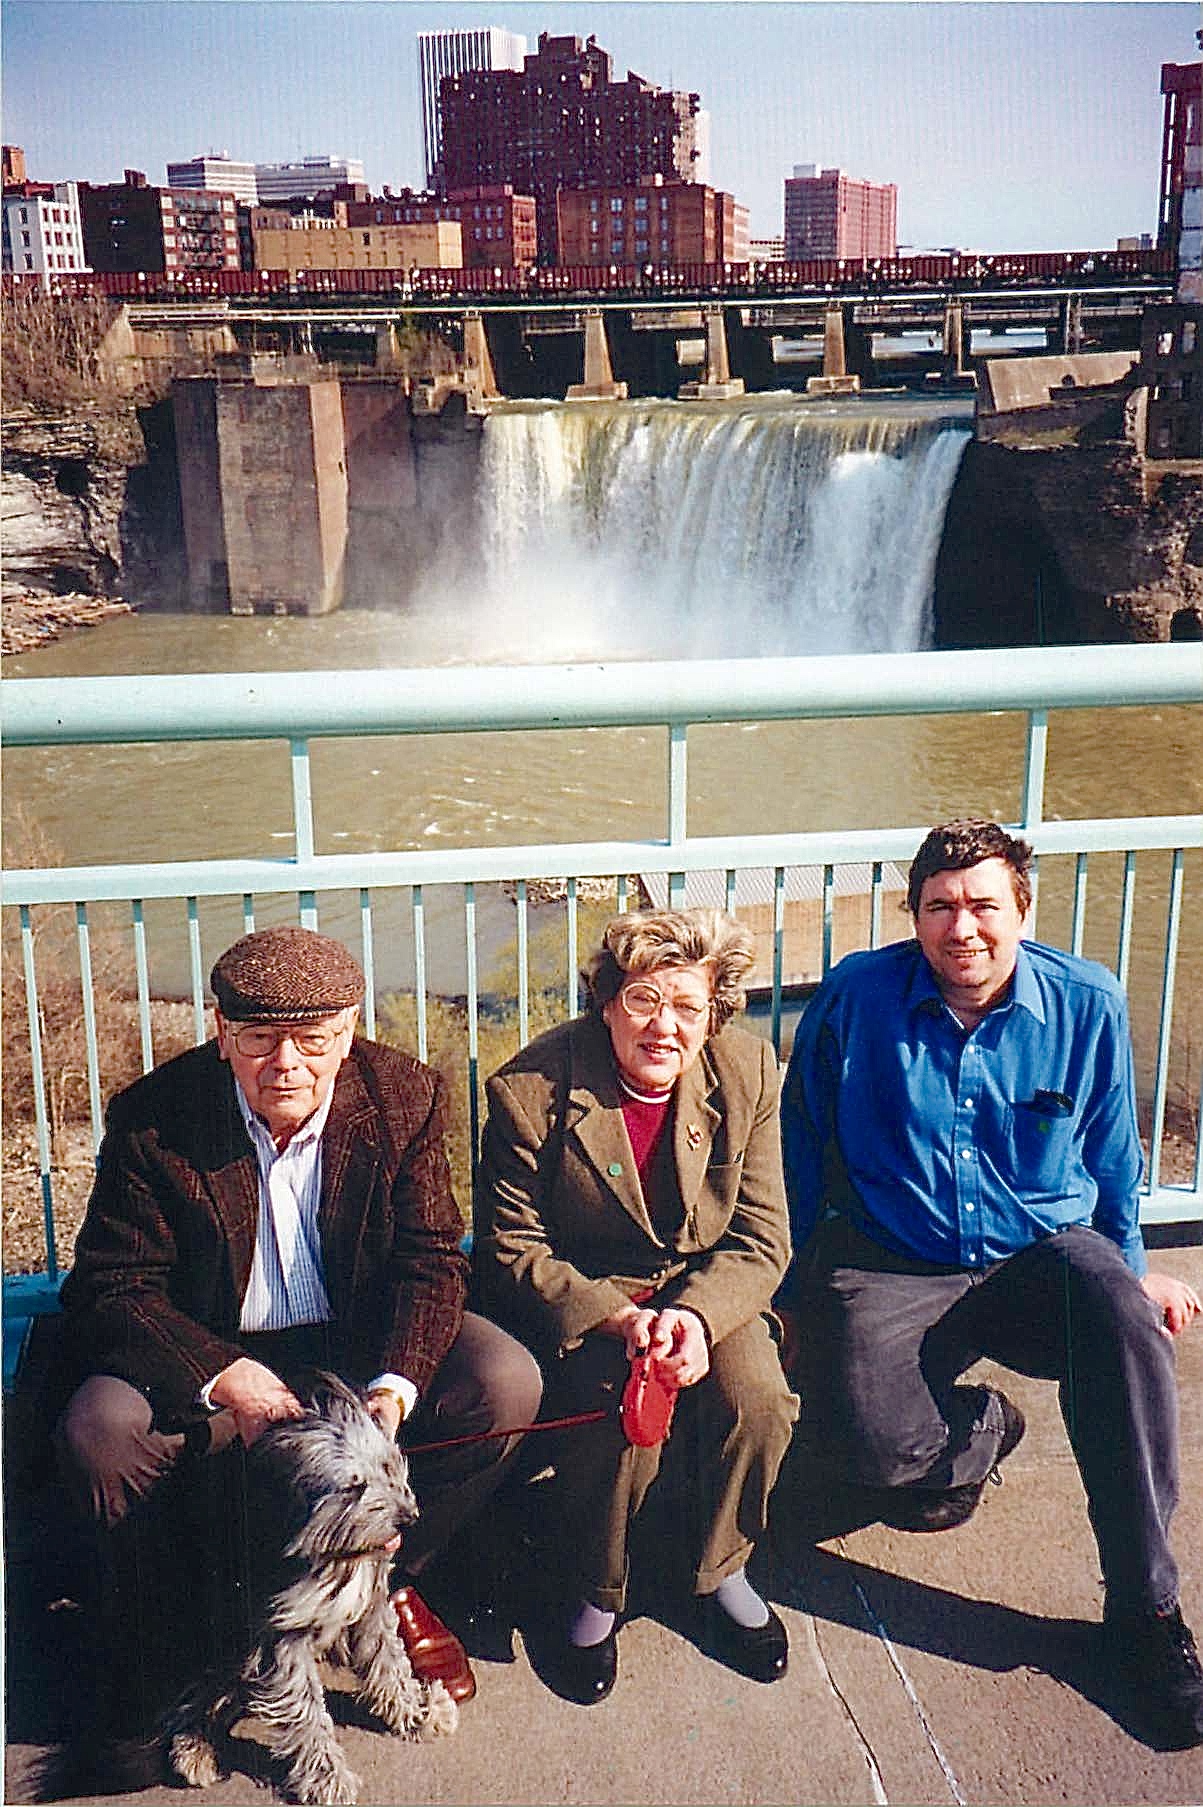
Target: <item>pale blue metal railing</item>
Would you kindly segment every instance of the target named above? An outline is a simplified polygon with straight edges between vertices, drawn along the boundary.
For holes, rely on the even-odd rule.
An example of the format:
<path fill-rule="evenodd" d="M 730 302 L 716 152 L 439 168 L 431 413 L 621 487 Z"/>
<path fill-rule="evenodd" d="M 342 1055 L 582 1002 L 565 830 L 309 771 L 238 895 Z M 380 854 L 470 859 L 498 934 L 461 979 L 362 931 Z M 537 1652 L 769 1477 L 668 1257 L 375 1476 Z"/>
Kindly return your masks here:
<path fill-rule="evenodd" d="M 734 904 L 738 874 L 750 868 L 773 873 L 770 1034 L 781 1049 L 787 876 L 795 867 L 821 870 L 821 965 L 832 961 L 836 874 L 848 863 L 868 866 L 870 943 L 880 939 L 884 869 L 908 862 L 928 823 L 816 832 L 692 836 L 689 831 L 688 730 L 698 724 L 1015 711 L 1027 718 L 1018 821 L 1039 854 L 1075 856 L 1070 945 L 1083 948 L 1090 857 L 1121 854 L 1124 861 L 1115 970 L 1126 984 L 1132 954 L 1136 855 L 1160 849 L 1170 860 L 1143 1215 L 1147 1221 L 1203 1220 L 1196 1074 L 1193 1175 L 1167 1185 L 1160 1174 L 1188 858 L 1203 848 L 1203 815 L 1046 820 L 1044 806 L 1049 711 L 1203 704 L 1203 647 L 1180 645 L 582 666 L 5 681 L 0 697 L 9 748 L 229 740 L 286 742 L 290 757 L 294 850 L 292 856 L 185 860 L 5 871 L 3 901 L 20 916 L 50 1284 L 56 1280 L 50 1138 L 40 1037 L 34 917 L 42 906 L 75 908 L 92 1131 L 99 1145 L 103 1102 L 92 990 L 89 905 L 112 901 L 129 905 L 143 1065 L 153 1063 L 146 903 L 177 899 L 186 909 L 190 988 L 196 1037 L 205 1035 L 201 899 L 240 898 L 244 928 L 254 925 L 256 899 L 295 895 L 298 920 L 316 926 L 321 898 L 349 892 L 358 899 L 359 949 L 369 979 L 364 1024 L 374 1032 L 378 1000 L 375 907 L 381 893 L 408 893 L 419 1055 L 428 1055 L 427 898 L 431 886 L 461 887 L 467 982 L 467 1076 L 473 1148 L 478 1137 L 480 981 L 477 953 L 476 886 L 502 880 L 513 888 L 517 935 L 518 1038 L 529 1033 L 528 888 L 533 881 L 563 880 L 565 891 L 565 1015 L 576 1009 L 578 881 L 613 879 L 616 908 L 626 907 L 628 873 L 663 879 L 670 900 L 684 898 L 690 874 L 722 874 L 724 900 Z M 331 855 L 316 850 L 311 744 L 329 737 L 650 726 L 666 733 L 666 802 L 663 838 Z"/>

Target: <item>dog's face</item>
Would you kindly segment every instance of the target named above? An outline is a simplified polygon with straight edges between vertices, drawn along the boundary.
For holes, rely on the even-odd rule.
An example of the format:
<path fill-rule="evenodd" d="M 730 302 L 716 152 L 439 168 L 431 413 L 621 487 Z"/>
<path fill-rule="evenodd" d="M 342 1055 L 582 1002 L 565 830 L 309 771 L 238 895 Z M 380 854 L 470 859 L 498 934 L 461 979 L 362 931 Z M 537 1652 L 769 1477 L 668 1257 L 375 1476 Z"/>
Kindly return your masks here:
<path fill-rule="evenodd" d="M 357 1395 L 335 1377 L 322 1374 L 313 1392 L 312 1405 L 302 1418 L 271 1425 L 248 1452 L 248 1478 L 257 1481 L 269 1500 L 268 1511 L 282 1512 L 283 1554 L 312 1566 L 367 1557 L 384 1558 L 396 1551 L 402 1533 L 419 1516 L 404 1454 L 380 1430 Z"/>

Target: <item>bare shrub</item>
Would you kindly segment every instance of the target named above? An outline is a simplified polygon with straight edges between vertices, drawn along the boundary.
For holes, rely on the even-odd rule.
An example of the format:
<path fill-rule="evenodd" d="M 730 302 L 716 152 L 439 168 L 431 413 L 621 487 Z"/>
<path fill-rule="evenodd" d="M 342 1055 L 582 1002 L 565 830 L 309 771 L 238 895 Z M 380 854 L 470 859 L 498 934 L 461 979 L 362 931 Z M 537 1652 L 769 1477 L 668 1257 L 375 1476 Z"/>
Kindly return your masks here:
<path fill-rule="evenodd" d="M 124 399 L 124 393 L 105 367 L 101 357 L 102 344 L 117 312 L 113 303 L 99 292 L 57 297 L 36 284 L 5 282 L 0 287 L 0 322 L 5 350 L 3 366 L 3 400 L 6 408 L 22 403 L 54 407 L 69 402 Z"/>

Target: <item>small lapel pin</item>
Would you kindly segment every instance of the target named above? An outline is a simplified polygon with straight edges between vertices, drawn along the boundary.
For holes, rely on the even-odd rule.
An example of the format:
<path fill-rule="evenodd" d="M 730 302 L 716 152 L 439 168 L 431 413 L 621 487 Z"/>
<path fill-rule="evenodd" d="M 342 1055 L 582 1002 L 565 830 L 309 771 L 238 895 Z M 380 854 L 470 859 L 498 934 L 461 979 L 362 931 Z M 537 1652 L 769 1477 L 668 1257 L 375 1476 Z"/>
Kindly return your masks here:
<path fill-rule="evenodd" d="M 607 1170 L 609 1177 L 621 1177 L 623 1170 L 621 1162 L 611 1162 Z"/>
<path fill-rule="evenodd" d="M 695 1125 L 691 1124 L 686 1128 L 686 1142 L 691 1151 L 695 1151 L 701 1146 L 703 1139 L 702 1131 Z"/>

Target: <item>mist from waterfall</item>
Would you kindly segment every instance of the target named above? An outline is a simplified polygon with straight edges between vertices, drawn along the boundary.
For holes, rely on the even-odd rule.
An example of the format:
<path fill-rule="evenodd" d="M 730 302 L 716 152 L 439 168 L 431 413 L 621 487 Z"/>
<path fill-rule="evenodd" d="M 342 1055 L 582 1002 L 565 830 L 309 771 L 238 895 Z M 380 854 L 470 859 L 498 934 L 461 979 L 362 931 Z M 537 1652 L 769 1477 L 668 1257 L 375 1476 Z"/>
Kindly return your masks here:
<path fill-rule="evenodd" d="M 539 661 L 600 657 L 677 658 L 916 650 L 930 644 L 934 572 L 947 502 L 970 431 L 964 419 L 855 405 L 816 407 L 783 395 L 734 404 L 596 403 L 507 406 L 492 413 L 485 425 L 473 510 L 415 598 L 419 607 L 453 606 L 481 655 Z"/>

